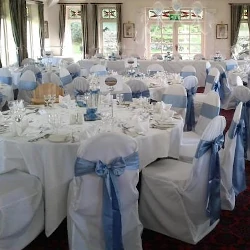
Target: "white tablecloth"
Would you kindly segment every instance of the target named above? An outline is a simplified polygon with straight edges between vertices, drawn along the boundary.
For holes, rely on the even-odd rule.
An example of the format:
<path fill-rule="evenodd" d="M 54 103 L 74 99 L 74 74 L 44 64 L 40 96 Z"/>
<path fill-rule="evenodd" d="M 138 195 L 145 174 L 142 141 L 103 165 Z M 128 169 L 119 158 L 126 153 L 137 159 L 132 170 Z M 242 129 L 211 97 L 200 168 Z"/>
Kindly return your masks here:
<path fill-rule="evenodd" d="M 67 209 L 67 200 L 68 186 L 74 175 L 74 165 L 76 158 L 79 142 L 71 143 L 72 142 L 57 143 L 53 143 L 45 139 L 40 140 L 36 142 L 28 142 L 29 136 L 15 137 L 5 135 L 0 136 L 0 174 L 15 169 L 20 169 L 38 177 L 41 181 L 44 188 L 45 210 L 45 231 L 47 236 L 51 235 L 65 218 Z M 136 136 L 139 148 L 140 168 L 144 167 L 158 158 L 170 156 L 175 157 L 179 157 L 179 145 L 182 134 L 183 120 L 178 120 L 175 127 L 164 130 L 150 128 L 148 132 L 145 136 Z M 75 131 L 84 130 L 96 123 L 101 123 L 101 121 L 91 122 L 85 122 L 81 125 L 68 125 L 67 119 L 69 111 L 68 109 L 56 108 L 53 112 L 60 113 L 63 120 L 63 125 L 59 133 L 71 133 L 72 129 Z M 30 122 L 29 127 L 33 126 L 37 128 L 41 126 L 47 126 L 47 115 L 28 114 Z M 120 108 L 115 111 L 115 116 L 126 120 L 130 119 L 132 115 L 131 111 L 125 108 Z M 79 109 L 83 113 L 85 109 Z"/>

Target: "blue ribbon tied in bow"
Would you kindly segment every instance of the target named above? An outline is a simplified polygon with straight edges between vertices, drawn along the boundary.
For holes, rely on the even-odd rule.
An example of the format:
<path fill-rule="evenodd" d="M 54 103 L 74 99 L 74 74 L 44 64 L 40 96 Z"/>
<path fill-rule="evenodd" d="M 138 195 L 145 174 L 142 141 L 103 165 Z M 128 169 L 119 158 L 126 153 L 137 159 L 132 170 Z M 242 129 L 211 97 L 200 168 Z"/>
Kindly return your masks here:
<path fill-rule="evenodd" d="M 103 201 L 102 220 L 104 236 L 105 244 L 105 250 L 123 250 L 122 231 L 122 225 L 120 207 L 120 198 L 119 191 L 118 178 L 124 173 L 125 169 L 130 170 L 137 170 L 139 167 L 139 159 L 138 152 L 135 152 L 130 155 L 126 157 L 119 157 L 114 159 L 108 164 L 103 163 L 102 161 L 92 162 L 81 158 L 77 158 L 75 166 L 75 175 L 78 176 L 94 172 L 100 177 L 103 178 Z"/>
<path fill-rule="evenodd" d="M 241 118 L 242 119 L 244 120 L 245 126 L 245 132 L 243 136 L 244 146 L 245 158 L 247 158 L 247 152 L 249 145 L 249 132 L 250 126 L 249 122 L 250 116 L 250 101 L 243 103 L 242 107 Z"/>
<path fill-rule="evenodd" d="M 187 109 L 185 123 L 186 121 L 186 130 L 190 132 L 195 125 L 195 120 L 194 105 L 194 101 L 193 97 L 196 93 L 197 88 L 195 87 L 190 88 L 192 89 L 186 89 L 187 95 Z"/>
<path fill-rule="evenodd" d="M 221 205 L 220 188 L 220 170 L 219 151 L 223 145 L 224 141 L 224 135 L 220 135 L 212 141 L 209 141 L 201 140 L 197 148 L 196 155 L 194 156 L 198 159 L 203 155 L 209 150 L 211 150 L 211 155 L 210 159 L 208 175 L 207 196 L 206 212 L 208 217 L 210 218 L 210 226 L 220 218 Z"/>

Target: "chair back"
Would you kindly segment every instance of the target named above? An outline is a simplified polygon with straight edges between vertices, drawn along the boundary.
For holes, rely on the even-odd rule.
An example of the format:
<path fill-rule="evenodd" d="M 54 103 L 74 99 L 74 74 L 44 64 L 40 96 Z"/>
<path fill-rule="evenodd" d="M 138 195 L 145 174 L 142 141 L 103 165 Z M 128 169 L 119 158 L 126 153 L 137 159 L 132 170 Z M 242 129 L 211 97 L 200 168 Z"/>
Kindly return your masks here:
<path fill-rule="evenodd" d="M 34 65 L 35 64 L 35 60 L 31 58 L 24 58 L 21 63 L 22 66 L 27 65 Z"/>
<path fill-rule="evenodd" d="M 180 76 L 184 78 L 188 76 L 195 76 L 196 74 L 196 68 L 195 70 L 194 66 L 190 65 L 187 65 L 183 67 L 180 73 Z"/>
<path fill-rule="evenodd" d="M 186 114 L 184 130 L 189 131 L 193 130 L 193 129 L 195 126 L 195 120 L 194 101 L 194 95 L 196 94 L 198 83 L 198 78 L 195 76 L 188 76 L 184 78 L 183 83 L 182 85 L 185 87 L 187 94 L 187 110 Z"/>
<path fill-rule="evenodd" d="M 222 209 L 233 210 L 235 206 L 235 198 L 238 194 L 246 189 L 245 165 L 244 152 L 243 140 L 245 125 L 241 119 L 242 105 L 241 101 L 236 108 L 234 114 L 230 127 L 226 134 L 225 138 L 225 142 L 224 149 L 221 150 L 221 167 L 220 171 L 221 177 L 221 190 L 220 188 L 221 196 L 221 205 Z"/>
<path fill-rule="evenodd" d="M 213 118 L 219 115 L 220 109 L 220 98 L 217 92 L 213 91 L 210 91 L 206 96 L 202 105 L 199 117 L 197 123 L 195 127 L 195 131 L 198 135 L 202 135 L 202 134 L 209 123 Z"/>
<path fill-rule="evenodd" d="M 62 81 L 63 86 L 69 84 L 71 81 L 72 83 L 72 77 L 69 72 L 66 68 L 61 68 L 60 71 L 59 75 L 60 77 L 61 83 Z"/>
<path fill-rule="evenodd" d="M 237 61 L 233 59 L 228 59 L 230 60 L 226 60 L 226 70 L 229 71 L 236 69 L 238 66 L 238 65 Z"/>
<path fill-rule="evenodd" d="M 29 66 L 25 66 L 22 71 L 22 73 L 23 73 L 28 70 L 31 70 L 33 73 L 34 71 L 34 73 L 36 77 L 36 79 L 38 83 L 42 83 L 42 74 L 40 69 L 35 65 L 27 65 Z"/>
<path fill-rule="evenodd" d="M 88 91 L 89 89 L 89 84 L 85 78 L 81 77 L 76 77 L 73 81 L 65 86 L 64 85 L 65 94 L 68 94 L 72 97 L 70 98 L 75 98 L 75 96 L 81 93 L 84 93 Z"/>
<path fill-rule="evenodd" d="M 80 65 L 76 63 L 73 63 L 69 65 L 68 64 L 67 69 L 72 77 L 73 80 L 75 78 L 81 75 L 80 74 L 81 69 Z"/>
<path fill-rule="evenodd" d="M 6 84 L 8 85 L 12 85 L 12 76 L 10 70 L 7 68 L 0 68 L 0 83 Z"/>
<path fill-rule="evenodd" d="M 186 90 L 183 85 L 179 84 L 173 84 L 168 87 L 163 94 L 162 99 L 163 102 L 167 104 L 172 104 L 172 105 L 171 109 L 175 111 L 177 114 L 181 115 L 184 121 L 185 121 L 187 106 L 187 94 Z"/>
<path fill-rule="evenodd" d="M 157 53 L 156 53 L 152 55 L 152 59 L 155 60 L 163 60 L 163 56 L 161 54 Z"/>
<path fill-rule="evenodd" d="M 201 224 L 198 222 L 202 222 L 203 225 L 206 220 L 208 225 L 211 225 L 219 219 L 220 213 L 220 167 L 218 163 L 219 156 L 218 151 L 222 147 L 224 139 L 223 132 L 227 123 L 223 116 L 217 116 L 208 123 L 201 136 L 201 139 L 197 147 L 196 153 L 193 162 L 193 167 L 190 174 L 190 178 L 185 182 L 183 189 L 185 193 L 185 198 L 190 204 L 190 198 L 192 199 L 191 206 L 188 210 L 190 219 L 194 224 Z"/>
<path fill-rule="evenodd" d="M 50 82 L 58 85 L 59 86 L 63 86 L 63 84 L 60 78 L 56 73 L 52 72 L 50 76 L 50 81 L 46 82 L 49 83 L 50 83 Z"/>
<path fill-rule="evenodd" d="M 206 61 L 206 74 L 208 74 L 210 70 L 211 66 L 211 63 L 208 61 Z"/>
<path fill-rule="evenodd" d="M 194 58 L 192 59 L 197 60 L 205 60 L 205 58 L 203 54 L 198 54 L 194 55 Z"/>
<path fill-rule="evenodd" d="M 134 79 L 127 81 L 126 83 L 130 88 L 132 92 L 132 96 L 133 98 L 148 97 L 150 96 L 149 90 L 147 84 L 140 80 Z"/>
<path fill-rule="evenodd" d="M 220 74 L 219 70 L 216 68 L 214 67 L 210 69 L 208 75 L 206 76 L 206 80 L 204 92 L 205 94 L 212 90 L 217 90 Z"/>
<path fill-rule="evenodd" d="M 147 68 L 147 72 L 149 76 L 151 76 L 157 73 L 158 72 L 164 72 L 164 69 L 162 65 L 156 63 L 154 64 L 150 64 Z"/>
<path fill-rule="evenodd" d="M 101 133 L 81 143 L 77 153 L 77 157 L 75 165 L 75 176 L 70 185 L 68 204 L 68 220 L 70 220 L 68 228 L 70 249 L 74 249 L 87 248 L 91 245 L 92 249 L 113 249 L 112 245 L 117 249 L 132 249 L 141 250 L 141 236 L 142 226 L 139 219 L 138 212 L 138 192 L 136 186 L 139 179 L 139 163 L 137 142 L 132 138 L 123 134 L 109 133 Z M 77 193 L 73 190 L 80 190 Z"/>
<path fill-rule="evenodd" d="M 90 73 L 92 73 L 96 75 L 97 76 L 102 76 L 107 75 L 107 71 L 105 66 L 100 64 L 95 64 L 97 65 L 93 65 L 90 69 Z"/>
<path fill-rule="evenodd" d="M 33 71 L 29 70 L 27 70 L 21 75 L 20 80 L 18 84 L 18 89 L 21 90 L 26 90 L 30 91 L 35 89 L 37 86 L 38 85 L 36 81 L 36 77 Z"/>
<path fill-rule="evenodd" d="M 240 76 L 236 74 L 233 72 L 228 72 L 228 75 L 229 87 L 230 85 L 233 89 L 235 86 L 243 86 L 243 82 Z"/>
<path fill-rule="evenodd" d="M 84 68 L 88 70 L 89 73 L 90 68 L 94 65 L 94 61 L 90 60 L 92 61 L 88 60 L 79 60 L 77 63 L 79 64 L 81 68 Z"/>
<path fill-rule="evenodd" d="M 63 96 L 64 94 L 63 88 L 59 87 L 57 84 L 53 83 L 43 83 L 45 84 L 38 85 L 38 86 L 33 92 L 33 97 L 31 101 L 34 104 L 44 104 L 44 95 L 56 95 L 56 102 L 60 101 L 59 100 L 59 95 Z"/>

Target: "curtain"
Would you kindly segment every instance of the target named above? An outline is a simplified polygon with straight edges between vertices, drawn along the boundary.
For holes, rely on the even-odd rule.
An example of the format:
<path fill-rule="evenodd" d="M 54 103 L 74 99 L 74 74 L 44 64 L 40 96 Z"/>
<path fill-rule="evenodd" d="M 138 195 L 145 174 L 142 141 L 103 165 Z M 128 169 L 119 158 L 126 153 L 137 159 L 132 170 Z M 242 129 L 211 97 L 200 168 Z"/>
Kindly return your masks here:
<path fill-rule="evenodd" d="M 250 5 L 247 5 L 248 21 L 249 35 L 250 33 Z"/>
<path fill-rule="evenodd" d="M 119 51 L 118 50 L 119 55 L 122 55 L 122 7 L 121 9 L 122 4 L 116 4 L 117 18 L 117 40 Z"/>
<path fill-rule="evenodd" d="M 241 19 L 243 11 L 243 6 L 241 5 L 233 5 L 232 3 L 231 8 L 231 42 L 231 46 L 235 46 L 235 45 L 237 42 L 240 26 Z"/>
<path fill-rule="evenodd" d="M 81 15 L 82 31 L 82 46 L 83 58 L 87 58 L 88 56 L 89 51 L 88 46 L 88 23 L 87 8 L 87 4 L 83 4 L 82 6 L 81 4 Z"/>
<path fill-rule="evenodd" d="M 39 30 L 40 42 L 41 56 L 43 56 L 44 47 L 45 43 L 44 38 L 44 4 L 39 2 L 38 5 L 38 10 L 39 26 Z"/>
<path fill-rule="evenodd" d="M 0 2 L 0 42 L 1 40 L 1 20 L 3 13 L 2 9 L 3 11 L 2 4 L 2 0 Z M 2 68 L 1 57 L 1 49 L 0 52 L 0 68 Z"/>
<path fill-rule="evenodd" d="M 65 4 L 61 4 L 60 6 L 59 17 L 59 32 L 60 48 L 60 54 L 62 57 L 63 51 L 64 38 L 65 30 L 66 14 L 66 6 Z"/>
<path fill-rule="evenodd" d="M 27 17 L 26 4 L 26 0 L 9 0 L 10 12 L 10 14 L 12 29 L 14 39 L 17 49 L 17 59 L 20 66 L 23 59 L 28 57 L 27 48 Z"/>

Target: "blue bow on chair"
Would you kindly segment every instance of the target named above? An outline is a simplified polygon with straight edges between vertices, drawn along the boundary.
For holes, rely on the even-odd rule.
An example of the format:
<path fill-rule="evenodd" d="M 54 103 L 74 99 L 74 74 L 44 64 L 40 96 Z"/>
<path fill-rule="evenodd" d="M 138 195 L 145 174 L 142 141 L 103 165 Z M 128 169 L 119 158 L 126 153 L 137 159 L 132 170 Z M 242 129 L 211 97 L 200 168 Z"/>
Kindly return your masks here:
<path fill-rule="evenodd" d="M 220 188 L 220 168 L 219 151 L 223 145 L 224 141 L 224 135 L 220 135 L 212 141 L 209 141 L 201 140 L 197 148 L 196 155 L 194 156 L 198 159 L 207 152 L 207 151 L 211 149 L 211 154 L 209 166 L 208 177 L 207 199 L 207 203 L 206 208 L 207 216 L 210 217 L 210 225 L 211 225 L 220 218 L 221 205 Z"/>
<path fill-rule="evenodd" d="M 246 183 L 245 168 L 244 149 L 244 145 L 243 147 L 244 141 L 245 125 L 243 120 L 241 119 L 237 125 L 233 120 L 232 122 L 228 132 L 228 136 L 231 140 L 232 139 L 236 136 L 236 144 L 234 160 L 233 167 L 233 175 L 232 180 L 234 192 L 236 196 L 240 193 L 246 189 Z"/>
<path fill-rule="evenodd" d="M 190 88 L 192 89 L 186 89 L 187 93 L 187 109 L 185 121 L 186 125 L 186 129 L 187 131 L 191 131 L 195 125 L 195 120 L 194 105 L 194 101 L 193 97 L 196 93 L 197 88 L 195 87 Z"/>
<path fill-rule="evenodd" d="M 149 90 L 145 90 L 145 91 L 132 92 L 132 98 L 149 97 L 150 95 L 150 94 Z"/>
<path fill-rule="evenodd" d="M 80 72 L 73 72 L 75 73 L 70 73 L 70 74 L 72 78 L 73 79 L 80 76 Z"/>
<path fill-rule="evenodd" d="M 105 243 L 105 250 L 124 250 L 122 239 L 122 227 L 120 207 L 119 187 L 118 182 L 118 178 L 124 173 L 125 169 L 130 170 L 137 170 L 139 167 L 139 159 L 138 152 L 136 152 L 126 157 L 119 157 L 114 159 L 108 164 L 103 163 L 102 161 L 92 162 L 81 158 L 77 158 L 75 165 L 75 176 L 80 176 L 91 173 L 95 172 L 99 177 L 103 178 L 103 203 L 102 218 L 103 228 Z"/>
<path fill-rule="evenodd" d="M 8 85 L 12 85 L 12 77 L 0 76 L 0 83 L 3 83 Z"/>
<path fill-rule="evenodd" d="M 250 106 L 250 101 L 243 103 L 242 108 L 241 119 L 243 119 L 245 124 L 245 133 L 243 137 L 244 142 L 244 146 L 245 158 L 247 158 L 247 151 L 249 146 L 248 144 L 249 136 L 249 132 L 250 126 L 249 122 L 250 116 L 249 118 Z"/>

